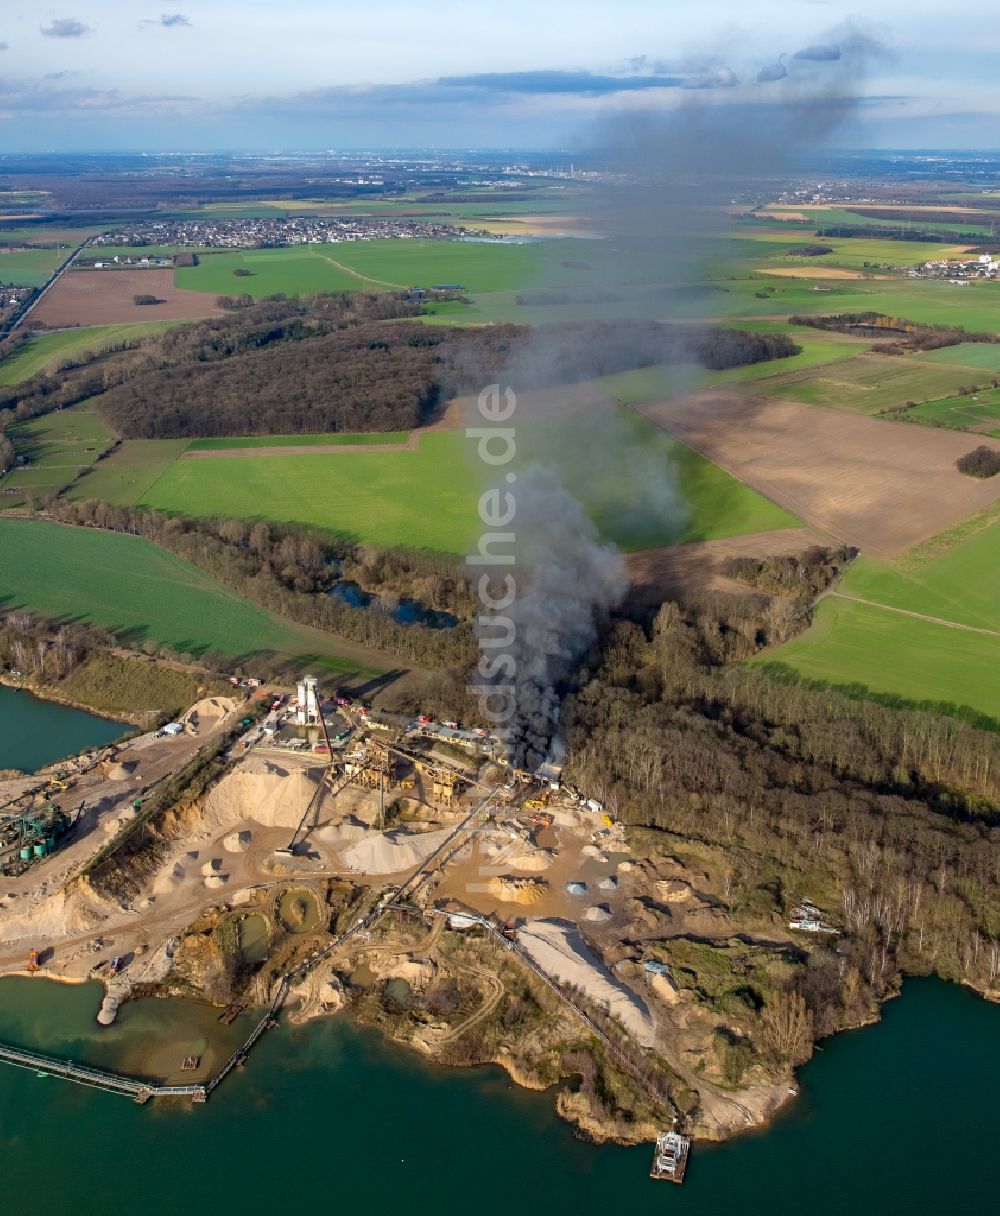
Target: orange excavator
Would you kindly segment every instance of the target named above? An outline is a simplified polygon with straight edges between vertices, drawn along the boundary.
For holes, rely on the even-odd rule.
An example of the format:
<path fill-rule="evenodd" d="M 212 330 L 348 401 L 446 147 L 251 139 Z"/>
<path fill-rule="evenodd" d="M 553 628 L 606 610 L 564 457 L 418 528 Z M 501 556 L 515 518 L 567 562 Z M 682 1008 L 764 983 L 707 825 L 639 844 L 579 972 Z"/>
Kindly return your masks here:
<path fill-rule="evenodd" d="M 39 969 L 39 950 L 33 950 L 29 952 L 27 967 L 28 971 L 33 972 Z"/>

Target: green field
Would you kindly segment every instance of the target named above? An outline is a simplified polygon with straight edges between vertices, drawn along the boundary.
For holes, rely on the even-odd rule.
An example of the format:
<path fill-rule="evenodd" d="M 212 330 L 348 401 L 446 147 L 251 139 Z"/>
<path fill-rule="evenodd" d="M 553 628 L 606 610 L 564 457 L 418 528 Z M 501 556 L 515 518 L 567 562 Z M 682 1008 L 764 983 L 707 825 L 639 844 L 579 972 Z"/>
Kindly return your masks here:
<path fill-rule="evenodd" d="M 1000 529 L 1000 509 L 992 508 L 889 564 L 860 556 L 838 587 L 839 592 L 871 603 L 831 597 L 819 603 L 811 629 L 791 642 L 757 657 L 756 663 L 782 663 L 806 678 L 838 685 L 860 684 L 879 694 L 895 694 L 909 701 L 932 701 L 964 706 L 1000 720 Z M 917 614 L 993 633 L 979 634 L 902 614 Z"/>
<path fill-rule="evenodd" d="M 961 343 L 954 346 L 944 347 L 934 351 L 921 353 L 920 357 L 922 361 L 945 364 L 957 364 L 980 371 L 1000 373 L 1000 343 Z"/>
<path fill-rule="evenodd" d="M 27 457 L 30 464 L 14 470 L 0 482 L 0 488 L 24 490 L 24 494 L 15 495 L 3 494 L 0 504 L 7 507 L 22 506 L 31 491 L 37 500 L 60 492 L 85 469 L 94 464 L 113 442 L 113 438 L 89 402 L 9 427 L 8 434 L 14 442 L 17 455 Z"/>
<path fill-rule="evenodd" d="M 788 670 L 805 679 L 916 704 L 929 703 L 983 715 L 1000 723 L 1000 638 L 971 633 L 898 615 L 881 608 L 828 597 L 817 606 L 814 621 L 807 633 L 756 658 L 753 663 Z"/>
<path fill-rule="evenodd" d="M 188 442 L 186 450 L 197 451 L 227 450 L 248 448 L 293 446 L 347 446 L 377 444 L 394 444 L 406 442 L 410 432 L 349 433 L 332 432 L 317 434 L 297 434 L 270 436 L 252 436 L 197 439 Z"/>
<path fill-rule="evenodd" d="M 203 255 L 197 267 L 176 269 L 175 284 L 180 288 L 220 294 L 249 294 L 256 299 L 282 291 L 290 295 L 353 290 L 389 290 L 403 287 L 458 284 L 475 293 L 519 288 L 532 280 L 540 245 L 497 245 L 409 239 L 387 239 L 301 247 Z M 237 268 L 250 271 L 248 278 L 232 274 Z"/>
<path fill-rule="evenodd" d="M 19 285 L 39 287 L 44 285 L 58 267 L 69 255 L 72 247 L 64 247 L 60 249 L 0 249 L 0 281 Z"/>
<path fill-rule="evenodd" d="M 910 401 L 922 402 L 953 394 L 961 387 L 975 381 L 976 370 L 945 363 L 928 364 L 917 356 L 889 356 L 869 352 L 787 375 L 774 375 L 755 384 L 755 391 L 770 396 L 787 398 L 805 403 L 846 409 L 868 414 L 905 405 Z"/>
<path fill-rule="evenodd" d="M 906 417 L 925 421 L 952 429 L 971 431 L 980 436 L 1000 437 L 1000 389 L 987 389 L 968 396 L 955 397 L 929 402 L 907 411 Z"/>
<path fill-rule="evenodd" d="M 184 322 L 140 322 L 132 324 L 86 327 L 63 330 L 34 337 L 0 363 L 0 385 L 11 385 L 20 383 L 39 373 L 57 369 L 65 361 L 86 354 L 99 354 L 125 339 L 138 338 L 163 332 L 166 328 Z"/>
<path fill-rule="evenodd" d="M 476 486 L 470 446 L 459 432 L 423 432 L 414 451 L 248 457 L 237 460 L 176 460 L 140 499 L 144 505 L 195 517 L 265 518 L 320 528 L 348 539 L 456 554 L 465 553 L 477 535 Z M 524 423 L 517 433 L 522 461 L 544 460 L 562 469 L 566 488 L 577 495 L 606 537 L 628 550 L 670 543 L 680 537 L 695 540 L 797 525 L 794 518 L 636 415 L 615 416 L 614 421 L 575 423 L 545 430 Z M 682 521 L 680 513 L 648 518 L 635 508 L 634 462 L 641 460 L 649 477 L 667 484 L 675 467 L 691 519 Z M 604 427 L 615 427 L 610 438 Z"/>
<path fill-rule="evenodd" d="M 67 493 L 67 498 L 79 500 L 98 499 L 116 505 L 133 505 L 141 499 L 155 482 L 173 463 L 187 447 L 188 440 L 124 440 L 109 454 L 86 471 Z"/>
<path fill-rule="evenodd" d="M 260 655 L 318 657 L 320 663 L 335 670 L 355 669 L 336 638 L 277 618 L 245 600 L 181 559 L 139 538 L 37 521 L 0 520 L 0 548 L 6 560 L 0 564 L 0 603 L 7 609 L 23 607 L 53 619 L 91 622 L 117 633 L 126 644 L 139 647 L 146 643 L 168 646 L 175 653 L 198 656 L 210 651 L 236 658 Z"/>
<path fill-rule="evenodd" d="M 775 325 L 773 329 L 788 333 L 802 348 L 801 353 L 789 357 L 718 371 L 687 365 L 654 365 L 601 377 L 598 382 L 622 405 L 631 405 L 656 400 L 672 393 L 717 385 L 727 385 L 760 381 L 847 360 L 868 346 L 866 342 L 841 341 L 792 327 Z M 764 391 L 756 383 L 754 391 Z"/>
<path fill-rule="evenodd" d="M 979 527 L 980 520 L 993 517 L 988 513 L 979 520 L 971 520 L 893 563 L 884 563 L 863 557 L 855 563 L 842 584 L 842 591 L 862 598 L 974 627 L 1000 631 L 1000 521 Z"/>

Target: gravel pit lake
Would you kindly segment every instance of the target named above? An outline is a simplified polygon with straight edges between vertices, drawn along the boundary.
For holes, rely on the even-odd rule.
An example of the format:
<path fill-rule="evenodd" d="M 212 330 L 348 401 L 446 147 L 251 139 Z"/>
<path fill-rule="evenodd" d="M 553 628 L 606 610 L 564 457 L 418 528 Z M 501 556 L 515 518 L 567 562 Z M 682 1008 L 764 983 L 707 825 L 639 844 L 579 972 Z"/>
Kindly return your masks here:
<path fill-rule="evenodd" d="M 434 1066 L 340 1017 L 265 1034 L 246 1070 L 229 1078 L 204 1107 L 147 1105 L 0 1065 L 0 1160 L 6 1209 L 21 1216 L 105 1213 L 118 1196 L 140 1196 L 144 1216 L 278 1210 L 289 1202 L 363 1211 L 510 1216 L 511 1210 L 716 1214 L 736 1211 L 746 1216 L 838 1216 L 844 1213 L 926 1216 L 991 1210 L 1000 1182 L 995 1110 L 1000 1071 L 995 1047 L 1000 1011 L 962 989 L 931 980 L 912 980 L 901 998 L 887 1004 L 881 1024 L 832 1039 L 801 1072 L 801 1094 L 768 1130 L 717 1146 L 697 1144 L 683 1188 L 649 1181 L 650 1146 L 626 1149 L 581 1144 L 553 1113 L 553 1096 L 515 1089 L 497 1068 L 449 1069 Z M 121 1025 L 102 1032 L 93 1022 L 100 993 L 92 986 L 70 988 L 39 980 L 0 980 L 0 1039 L 81 1060 L 135 1067 L 145 1053 L 175 1058 L 195 1040 L 221 1052 L 217 1012 L 188 1002 L 146 1001 L 124 1006 Z"/>
<path fill-rule="evenodd" d="M 26 691 L 0 685 L 0 770 L 10 768 L 30 774 L 60 759 L 89 749 L 103 746 L 123 737 L 131 729 L 124 724 L 76 709 L 38 698 Z"/>

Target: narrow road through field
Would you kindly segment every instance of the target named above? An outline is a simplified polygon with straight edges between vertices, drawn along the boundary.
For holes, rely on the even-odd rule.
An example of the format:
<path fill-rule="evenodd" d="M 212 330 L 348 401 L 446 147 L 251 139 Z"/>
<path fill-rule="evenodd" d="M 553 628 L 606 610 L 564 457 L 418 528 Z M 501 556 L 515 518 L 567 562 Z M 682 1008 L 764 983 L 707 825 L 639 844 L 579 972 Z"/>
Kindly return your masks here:
<path fill-rule="evenodd" d="M 976 627 L 921 613 L 880 603 L 839 591 L 827 591 L 819 596 L 817 600 L 829 597 L 839 598 L 877 608 L 894 613 L 959 630 L 992 637 L 1000 638 L 1000 631 L 980 627 Z"/>
<path fill-rule="evenodd" d="M 390 282 L 367 276 L 356 270 L 346 265 L 335 260 L 327 255 L 320 254 L 317 255 L 345 273 L 363 282 L 370 283 L 400 290 L 405 290 L 405 285 Z"/>

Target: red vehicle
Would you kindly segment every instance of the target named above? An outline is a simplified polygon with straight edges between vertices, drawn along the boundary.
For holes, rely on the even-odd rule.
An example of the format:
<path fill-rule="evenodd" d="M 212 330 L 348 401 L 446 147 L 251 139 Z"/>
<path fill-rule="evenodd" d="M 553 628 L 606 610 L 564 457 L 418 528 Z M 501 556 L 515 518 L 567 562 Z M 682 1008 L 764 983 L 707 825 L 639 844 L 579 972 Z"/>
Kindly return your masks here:
<path fill-rule="evenodd" d="M 433 721 L 430 715 L 423 714 L 419 716 L 418 721 L 420 724 L 425 725 L 429 724 Z"/>
<path fill-rule="evenodd" d="M 317 753 L 328 753 L 330 748 L 324 743 L 317 743 L 313 745 L 313 751 Z"/>
<path fill-rule="evenodd" d="M 333 697 L 333 705 L 340 707 L 349 707 L 352 703 L 350 698 L 338 695 Z"/>
<path fill-rule="evenodd" d="M 367 717 L 370 712 L 368 708 L 364 707 L 360 707 L 356 710 L 358 714 L 363 717 Z"/>
<path fill-rule="evenodd" d="M 270 709 L 275 710 L 279 709 L 283 703 L 283 697 L 279 696 L 271 703 Z"/>

